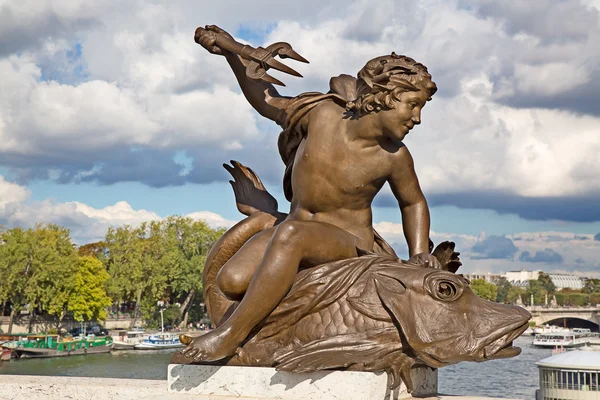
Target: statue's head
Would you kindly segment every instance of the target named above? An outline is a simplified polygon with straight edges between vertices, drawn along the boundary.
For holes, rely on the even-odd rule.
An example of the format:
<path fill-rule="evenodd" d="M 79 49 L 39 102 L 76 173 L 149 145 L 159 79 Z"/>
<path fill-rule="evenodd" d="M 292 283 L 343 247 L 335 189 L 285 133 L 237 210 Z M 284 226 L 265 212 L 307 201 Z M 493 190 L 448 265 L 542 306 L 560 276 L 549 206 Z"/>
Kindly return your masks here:
<path fill-rule="evenodd" d="M 410 91 L 423 91 L 427 93 L 429 101 L 437 89 L 436 85 L 432 80 L 425 66 L 408 57 L 392 53 L 391 55 L 378 57 L 371 60 L 358 72 L 356 86 L 357 99 L 348 103 L 347 108 L 360 115 L 393 108 L 395 102 L 399 101 L 402 93 Z"/>

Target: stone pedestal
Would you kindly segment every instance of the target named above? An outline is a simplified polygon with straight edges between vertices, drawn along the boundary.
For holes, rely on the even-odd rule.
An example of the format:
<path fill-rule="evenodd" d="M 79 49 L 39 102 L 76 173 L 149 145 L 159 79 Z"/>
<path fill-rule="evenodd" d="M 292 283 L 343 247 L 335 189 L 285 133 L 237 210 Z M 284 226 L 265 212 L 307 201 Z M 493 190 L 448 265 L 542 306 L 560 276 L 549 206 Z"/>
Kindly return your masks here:
<path fill-rule="evenodd" d="M 433 371 L 429 368 L 416 368 L 412 370 L 412 378 L 415 386 L 413 394 L 408 394 L 403 383 L 398 389 L 390 391 L 387 373 L 358 372 L 354 371 L 320 371 L 300 374 L 277 371 L 273 368 L 194 365 L 181 365 L 171 364 L 168 369 L 168 393 L 203 395 L 211 397 L 244 398 L 299 400 L 317 399 L 322 400 L 393 400 L 407 398 L 414 396 L 423 397 L 432 396 L 437 393 L 437 371 Z"/>

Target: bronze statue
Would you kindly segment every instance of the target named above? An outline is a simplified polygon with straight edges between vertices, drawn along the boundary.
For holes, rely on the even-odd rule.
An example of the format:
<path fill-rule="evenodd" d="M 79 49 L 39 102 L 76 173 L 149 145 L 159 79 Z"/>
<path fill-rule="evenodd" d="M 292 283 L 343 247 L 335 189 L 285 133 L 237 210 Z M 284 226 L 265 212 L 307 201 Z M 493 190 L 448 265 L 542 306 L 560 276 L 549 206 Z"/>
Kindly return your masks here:
<path fill-rule="evenodd" d="M 246 98 L 261 115 L 278 123 L 283 128 L 278 144 L 285 165 L 284 192 L 291 205 L 289 214 L 279 213 L 276 201 L 265 189 L 255 172 L 235 161 L 225 167 L 232 175 L 237 207 L 247 218 L 230 229 L 211 250 L 205 265 L 203 280 L 208 313 L 218 328 L 201 336 L 181 335 L 188 347 L 173 356 L 172 363 L 220 362 L 231 365 L 259 365 L 294 371 L 340 368 L 371 371 L 389 370 L 398 386 L 401 377 L 410 387 L 409 370 L 414 363 L 437 367 L 465 360 L 479 361 L 516 355 L 520 350 L 511 344 L 526 328 L 530 315 L 522 309 L 483 301 L 472 293 L 466 280 L 453 272 L 461 265 L 453 243 L 442 243 L 433 253 L 429 238 L 429 210 L 414 170 L 412 157 L 402 140 L 421 120 L 421 110 L 437 89 L 426 67 L 410 58 L 393 54 L 370 60 L 355 78 L 344 74 L 331 79 L 329 93 L 305 93 L 292 98 L 280 96 L 273 85 L 282 83 L 265 73 L 269 67 L 298 76 L 296 72 L 273 58 L 277 55 L 307 62 L 287 44 L 278 43 L 264 49 L 241 45 L 216 25 L 197 29 L 194 39 L 211 53 L 223 55 L 231 67 Z M 411 259 L 402 262 L 372 227 L 371 201 L 387 181 L 398 201 Z"/>

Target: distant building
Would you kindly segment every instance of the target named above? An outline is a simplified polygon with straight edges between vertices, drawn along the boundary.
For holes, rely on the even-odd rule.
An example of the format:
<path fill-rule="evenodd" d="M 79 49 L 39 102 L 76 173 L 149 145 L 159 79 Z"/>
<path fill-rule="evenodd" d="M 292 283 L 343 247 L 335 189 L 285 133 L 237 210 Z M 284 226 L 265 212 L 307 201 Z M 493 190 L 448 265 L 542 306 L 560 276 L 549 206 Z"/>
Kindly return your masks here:
<path fill-rule="evenodd" d="M 489 283 L 494 283 L 494 284 L 504 275 L 498 274 L 494 274 L 490 273 L 484 274 L 479 274 L 476 273 L 472 274 L 463 274 L 465 275 L 463 276 L 471 281 L 478 279 L 482 279 Z"/>
<path fill-rule="evenodd" d="M 509 283 L 513 286 L 520 287 L 527 287 L 529 283 L 529 280 L 537 279 L 539 274 L 540 270 L 531 271 L 523 270 L 518 271 L 512 271 L 506 272 L 504 276 Z"/>
<path fill-rule="evenodd" d="M 582 289 L 585 283 L 584 279 L 573 275 L 563 274 L 556 274 L 550 273 L 549 276 L 552 282 L 558 291 L 566 288 L 575 289 Z M 506 272 L 504 276 L 511 285 L 518 287 L 525 288 L 529 285 L 529 280 L 533 280 L 537 279 L 541 270 L 530 271 L 524 270 L 519 271 L 512 271 Z"/>
<path fill-rule="evenodd" d="M 583 278 L 578 277 L 573 275 L 561 274 L 549 274 L 550 278 L 555 286 L 557 290 L 559 290 L 567 288 L 572 289 L 582 289 L 585 283 Z"/>

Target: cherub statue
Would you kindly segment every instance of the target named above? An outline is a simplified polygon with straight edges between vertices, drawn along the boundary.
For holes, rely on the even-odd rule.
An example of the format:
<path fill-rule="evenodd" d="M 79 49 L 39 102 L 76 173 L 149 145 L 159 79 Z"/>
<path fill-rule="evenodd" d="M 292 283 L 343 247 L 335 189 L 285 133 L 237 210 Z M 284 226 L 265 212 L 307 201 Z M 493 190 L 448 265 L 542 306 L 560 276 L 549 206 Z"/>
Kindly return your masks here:
<path fill-rule="evenodd" d="M 267 193 L 259 179 L 250 169 L 238 163 L 226 167 L 234 177 L 233 185 L 239 210 L 249 216 L 229 230 L 214 247 L 206 262 L 204 274 L 205 294 L 209 314 L 218 327 L 202 336 L 181 335 L 188 347 L 174 355 L 172 363 L 210 362 L 235 357 L 241 360 L 240 349 L 288 295 L 298 276 L 317 266 L 371 254 L 382 254 L 397 261 L 394 251 L 374 230 L 372 224 L 372 201 L 387 182 L 398 202 L 410 258 L 403 266 L 415 265 L 455 271 L 459 264 L 452 244 L 443 266 L 433 254 L 429 239 L 430 213 L 415 171 L 412 157 L 404 142 L 406 137 L 421 120 L 421 111 L 437 89 L 425 66 L 408 57 L 393 54 L 372 59 L 358 73 L 357 78 L 345 75 L 331 79 L 329 93 L 304 93 L 294 97 L 282 97 L 272 85 L 280 82 L 264 73 L 267 66 L 288 71 L 269 57 L 269 51 L 241 45 L 222 29 L 212 25 L 197 30 L 195 40 L 211 53 L 224 56 L 234 73 L 247 100 L 263 116 L 276 122 L 283 128 L 278 141 L 280 154 L 286 166 L 283 186 L 286 198 L 291 202 L 289 214 L 279 213 L 275 199 Z M 463 280 L 451 278 L 450 287 L 469 286 Z M 288 58 L 304 60 L 288 46 L 285 50 Z M 366 280 L 358 284 L 361 290 L 372 287 Z M 526 316 L 518 315 L 520 329 Z M 252 51 L 255 57 L 249 62 L 247 55 Z M 281 50 L 283 44 L 272 45 Z M 448 291 L 448 285 L 438 290 Z"/>

